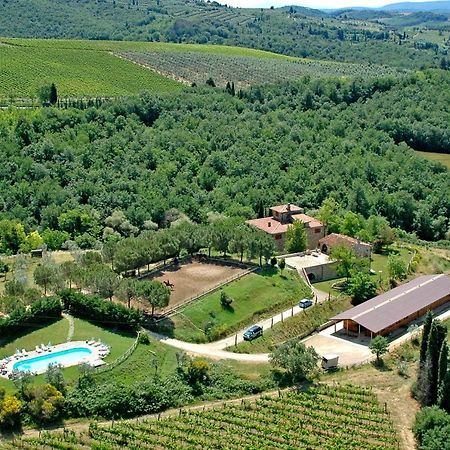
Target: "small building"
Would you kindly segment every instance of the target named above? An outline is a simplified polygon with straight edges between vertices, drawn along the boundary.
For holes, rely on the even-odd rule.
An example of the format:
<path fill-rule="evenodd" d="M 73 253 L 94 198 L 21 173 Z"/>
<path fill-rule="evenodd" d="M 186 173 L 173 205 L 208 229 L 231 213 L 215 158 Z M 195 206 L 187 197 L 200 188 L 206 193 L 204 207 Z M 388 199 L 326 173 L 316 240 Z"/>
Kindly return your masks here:
<path fill-rule="evenodd" d="M 357 257 L 361 258 L 370 257 L 371 253 L 371 245 L 354 238 L 344 235 L 336 233 L 332 233 L 318 240 L 318 247 L 321 252 L 329 255 L 333 247 L 340 246 L 344 246 L 349 248 L 354 251 Z"/>
<path fill-rule="evenodd" d="M 367 335 L 371 337 L 379 335 L 385 336 L 421 317 L 429 311 L 450 302 L 450 277 L 443 274 L 421 276 L 344 312 L 329 319 L 337 323 L 343 321 L 344 329 L 350 332 Z"/>
<path fill-rule="evenodd" d="M 307 240 L 307 249 L 316 249 L 320 239 L 325 236 L 325 227 L 320 221 L 308 215 L 304 214 L 304 209 L 292 204 L 285 204 L 272 207 L 270 209 L 271 216 L 257 219 L 248 220 L 247 223 L 273 236 L 275 243 L 278 248 L 284 248 L 285 236 L 290 225 L 296 221 L 302 222 L 305 228 Z"/>

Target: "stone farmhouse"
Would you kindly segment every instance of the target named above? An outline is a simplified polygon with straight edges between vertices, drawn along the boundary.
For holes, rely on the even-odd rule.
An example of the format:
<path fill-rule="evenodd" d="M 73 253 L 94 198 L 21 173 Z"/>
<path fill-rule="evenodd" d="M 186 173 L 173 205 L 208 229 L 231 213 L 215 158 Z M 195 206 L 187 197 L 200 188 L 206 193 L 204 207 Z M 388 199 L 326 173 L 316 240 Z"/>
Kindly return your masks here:
<path fill-rule="evenodd" d="M 290 203 L 272 207 L 270 209 L 271 216 L 262 218 L 249 220 L 246 222 L 251 226 L 255 227 L 273 236 L 276 246 L 280 249 L 284 248 L 286 234 L 289 226 L 294 222 L 299 221 L 303 223 L 305 228 L 307 239 L 307 249 L 317 249 L 320 240 L 325 236 L 325 226 L 318 220 L 308 215 L 304 214 L 304 209 Z"/>
<path fill-rule="evenodd" d="M 318 247 L 321 252 L 325 254 L 329 255 L 333 247 L 340 246 L 344 246 L 349 248 L 353 250 L 357 257 L 362 258 L 370 257 L 371 253 L 371 245 L 354 238 L 345 235 L 334 233 L 332 233 L 322 238 L 318 242 Z"/>

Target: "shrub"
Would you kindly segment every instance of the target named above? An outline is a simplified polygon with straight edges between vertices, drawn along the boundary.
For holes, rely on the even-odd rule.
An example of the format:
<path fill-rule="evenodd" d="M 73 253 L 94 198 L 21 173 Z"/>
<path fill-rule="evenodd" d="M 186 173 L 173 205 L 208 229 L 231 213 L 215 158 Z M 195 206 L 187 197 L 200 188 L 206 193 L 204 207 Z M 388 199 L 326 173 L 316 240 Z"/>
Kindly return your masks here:
<path fill-rule="evenodd" d="M 220 294 L 220 300 L 222 307 L 228 309 L 230 308 L 233 301 L 233 300 L 226 292 L 222 290 Z"/>
<path fill-rule="evenodd" d="M 148 334 L 146 333 L 140 333 L 139 336 L 139 343 L 145 345 L 149 345 L 150 343 L 150 338 Z"/>
<path fill-rule="evenodd" d="M 141 312 L 133 308 L 127 308 L 123 305 L 104 300 L 96 296 L 80 294 L 70 289 L 65 289 L 60 294 L 65 308 L 69 310 L 74 316 L 90 320 L 94 320 L 104 325 L 116 327 L 122 329 L 131 329 L 135 330 L 139 328 L 143 321 L 143 316 Z"/>
<path fill-rule="evenodd" d="M 427 447 L 421 445 L 427 441 L 431 443 L 432 439 L 436 441 L 440 430 L 443 430 L 442 435 L 447 434 L 447 442 L 449 442 L 450 436 L 449 437 L 450 425 L 450 415 L 436 406 L 431 407 L 426 407 L 417 413 L 413 431 L 417 440 L 421 447 L 419 448 L 425 448 L 431 450 L 439 450 L 446 447 L 433 446 L 429 445 Z"/>
<path fill-rule="evenodd" d="M 19 307 L 12 311 L 8 317 L 4 319 L 0 319 L 0 336 L 10 336 L 21 331 L 23 331 L 27 328 L 34 328 L 53 321 L 61 317 L 62 308 L 59 299 L 54 297 L 44 298 L 35 302 L 27 309 Z"/>

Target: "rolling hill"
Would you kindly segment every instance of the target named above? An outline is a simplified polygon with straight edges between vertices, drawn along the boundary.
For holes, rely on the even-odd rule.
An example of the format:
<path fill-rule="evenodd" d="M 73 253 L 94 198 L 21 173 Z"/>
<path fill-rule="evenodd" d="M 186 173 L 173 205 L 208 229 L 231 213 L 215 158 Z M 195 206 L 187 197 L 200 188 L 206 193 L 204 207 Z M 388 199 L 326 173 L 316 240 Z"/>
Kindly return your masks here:
<path fill-rule="evenodd" d="M 35 97 L 38 90 L 43 84 L 56 83 L 60 97 L 122 96 L 147 91 L 158 94 L 180 90 L 183 84 L 204 84 L 210 76 L 218 86 L 225 87 L 227 82 L 235 82 L 237 88 L 258 84 L 294 80 L 306 75 L 317 77 L 339 76 L 346 77 L 362 76 L 369 77 L 397 73 L 390 68 L 363 64 L 349 64 L 337 62 L 327 62 L 303 59 L 248 48 L 213 45 L 102 41 L 11 39 L 10 39 L 1 39 L 0 58 L 5 62 L 0 71 L 0 98 L 7 99 Z"/>
<path fill-rule="evenodd" d="M 297 57 L 383 65 L 407 68 L 437 67 L 444 53 L 427 48 L 416 49 L 412 40 L 400 38 L 396 30 L 376 20 L 353 17 L 335 16 L 321 11 L 298 7 L 263 9 L 231 8 L 217 3 L 197 0 L 87 0 L 0 0 L 0 34 L 7 37 L 113 40 L 117 40 L 227 45 L 254 48 Z"/>

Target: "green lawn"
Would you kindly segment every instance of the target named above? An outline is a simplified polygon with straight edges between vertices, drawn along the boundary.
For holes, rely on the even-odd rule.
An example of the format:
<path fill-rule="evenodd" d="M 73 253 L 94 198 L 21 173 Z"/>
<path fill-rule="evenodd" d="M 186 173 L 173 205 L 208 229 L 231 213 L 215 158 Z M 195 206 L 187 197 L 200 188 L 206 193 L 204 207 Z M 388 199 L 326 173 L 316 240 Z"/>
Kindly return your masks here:
<path fill-rule="evenodd" d="M 13 355 L 17 349 L 34 350 L 36 345 L 52 343 L 53 344 L 58 344 L 66 341 L 69 328 L 68 320 L 61 319 L 52 324 L 30 332 L 6 343 L 5 340 L 0 341 L 0 358 L 2 358 Z M 8 391 L 13 390 L 13 384 L 11 381 L 4 378 L 0 378 L 0 388 L 4 388 Z"/>
<path fill-rule="evenodd" d="M 75 318 L 75 332 L 72 341 L 85 340 L 93 338 L 100 340 L 110 346 L 111 352 L 105 359 L 106 362 L 111 362 L 120 356 L 131 347 L 135 339 L 135 335 L 116 333 L 106 329 L 97 326 L 85 321 Z M 30 350 L 34 350 L 35 346 L 43 343 L 46 344 L 49 342 L 56 344 L 66 342 L 69 328 L 68 320 L 62 319 L 50 325 L 31 332 L 8 343 L 0 346 L 0 358 L 14 354 L 16 348 Z M 64 378 L 70 383 L 77 379 L 79 373 L 77 366 L 75 366 L 64 369 Z M 9 391 L 13 391 L 14 387 L 12 382 L 0 377 L 0 388 L 2 387 Z M 34 382 L 38 384 L 44 382 L 44 375 L 39 375 L 35 377 Z M 108 372 L 101 375 L 103 377 L 108 376 Z"/>
<path fill-rule="evenodd" d="M 253 273 L 227 285 L 223 289 L 233 300 L 232 309 L 224 309 L 220 303 L 220 290 L 208 295 L 188 306 L 178 314 L 172 317 L 174 324 L 173 334 L 176 338 L 192 342 L 204 342 L 208 339 L 204 331 L 209 323 L 216 331 L 216 338 L 222 337 L 240 329 L 260 319 L 269 317 L 297 303 L 299 299 L 309 295 L 309 289 L 295 271 L 285 270 L 282 276 L 276 269 L 268 268 L 258 273 Z"/>
<path fill-rule="evenodd" d="M 253 341 L 240 343 L 235 347 L 230 347 L 229 350 L 239 353 L 268 353 L 274 350 L 277 345 L 294 337 L 298 336 L 303 337 L 309 335 L 318 327 L 329 320 L 329 318 L 352 307 L 348 297 L 340 297 L 311 307 L 304 311 L 306 312 L 287 319 L 282 323 L 278 323 L 271 329 L 265 331 L 263 336 Z"/>
<path fill-rule="evenodd" d="M 120 356 L 131 347 L 136 338 L 135 334 L 113 332 L 113 331 L 95 325 L 89 322 L 76 318 L 75 319 L 75 332 L 72 341 L 80 341 L 88 340 L 92 338 L 99 340 L 106 344 L 110 347 L 111 351 L 109 355 L 105 359 L 106 362 L 111 362 Z"/>

